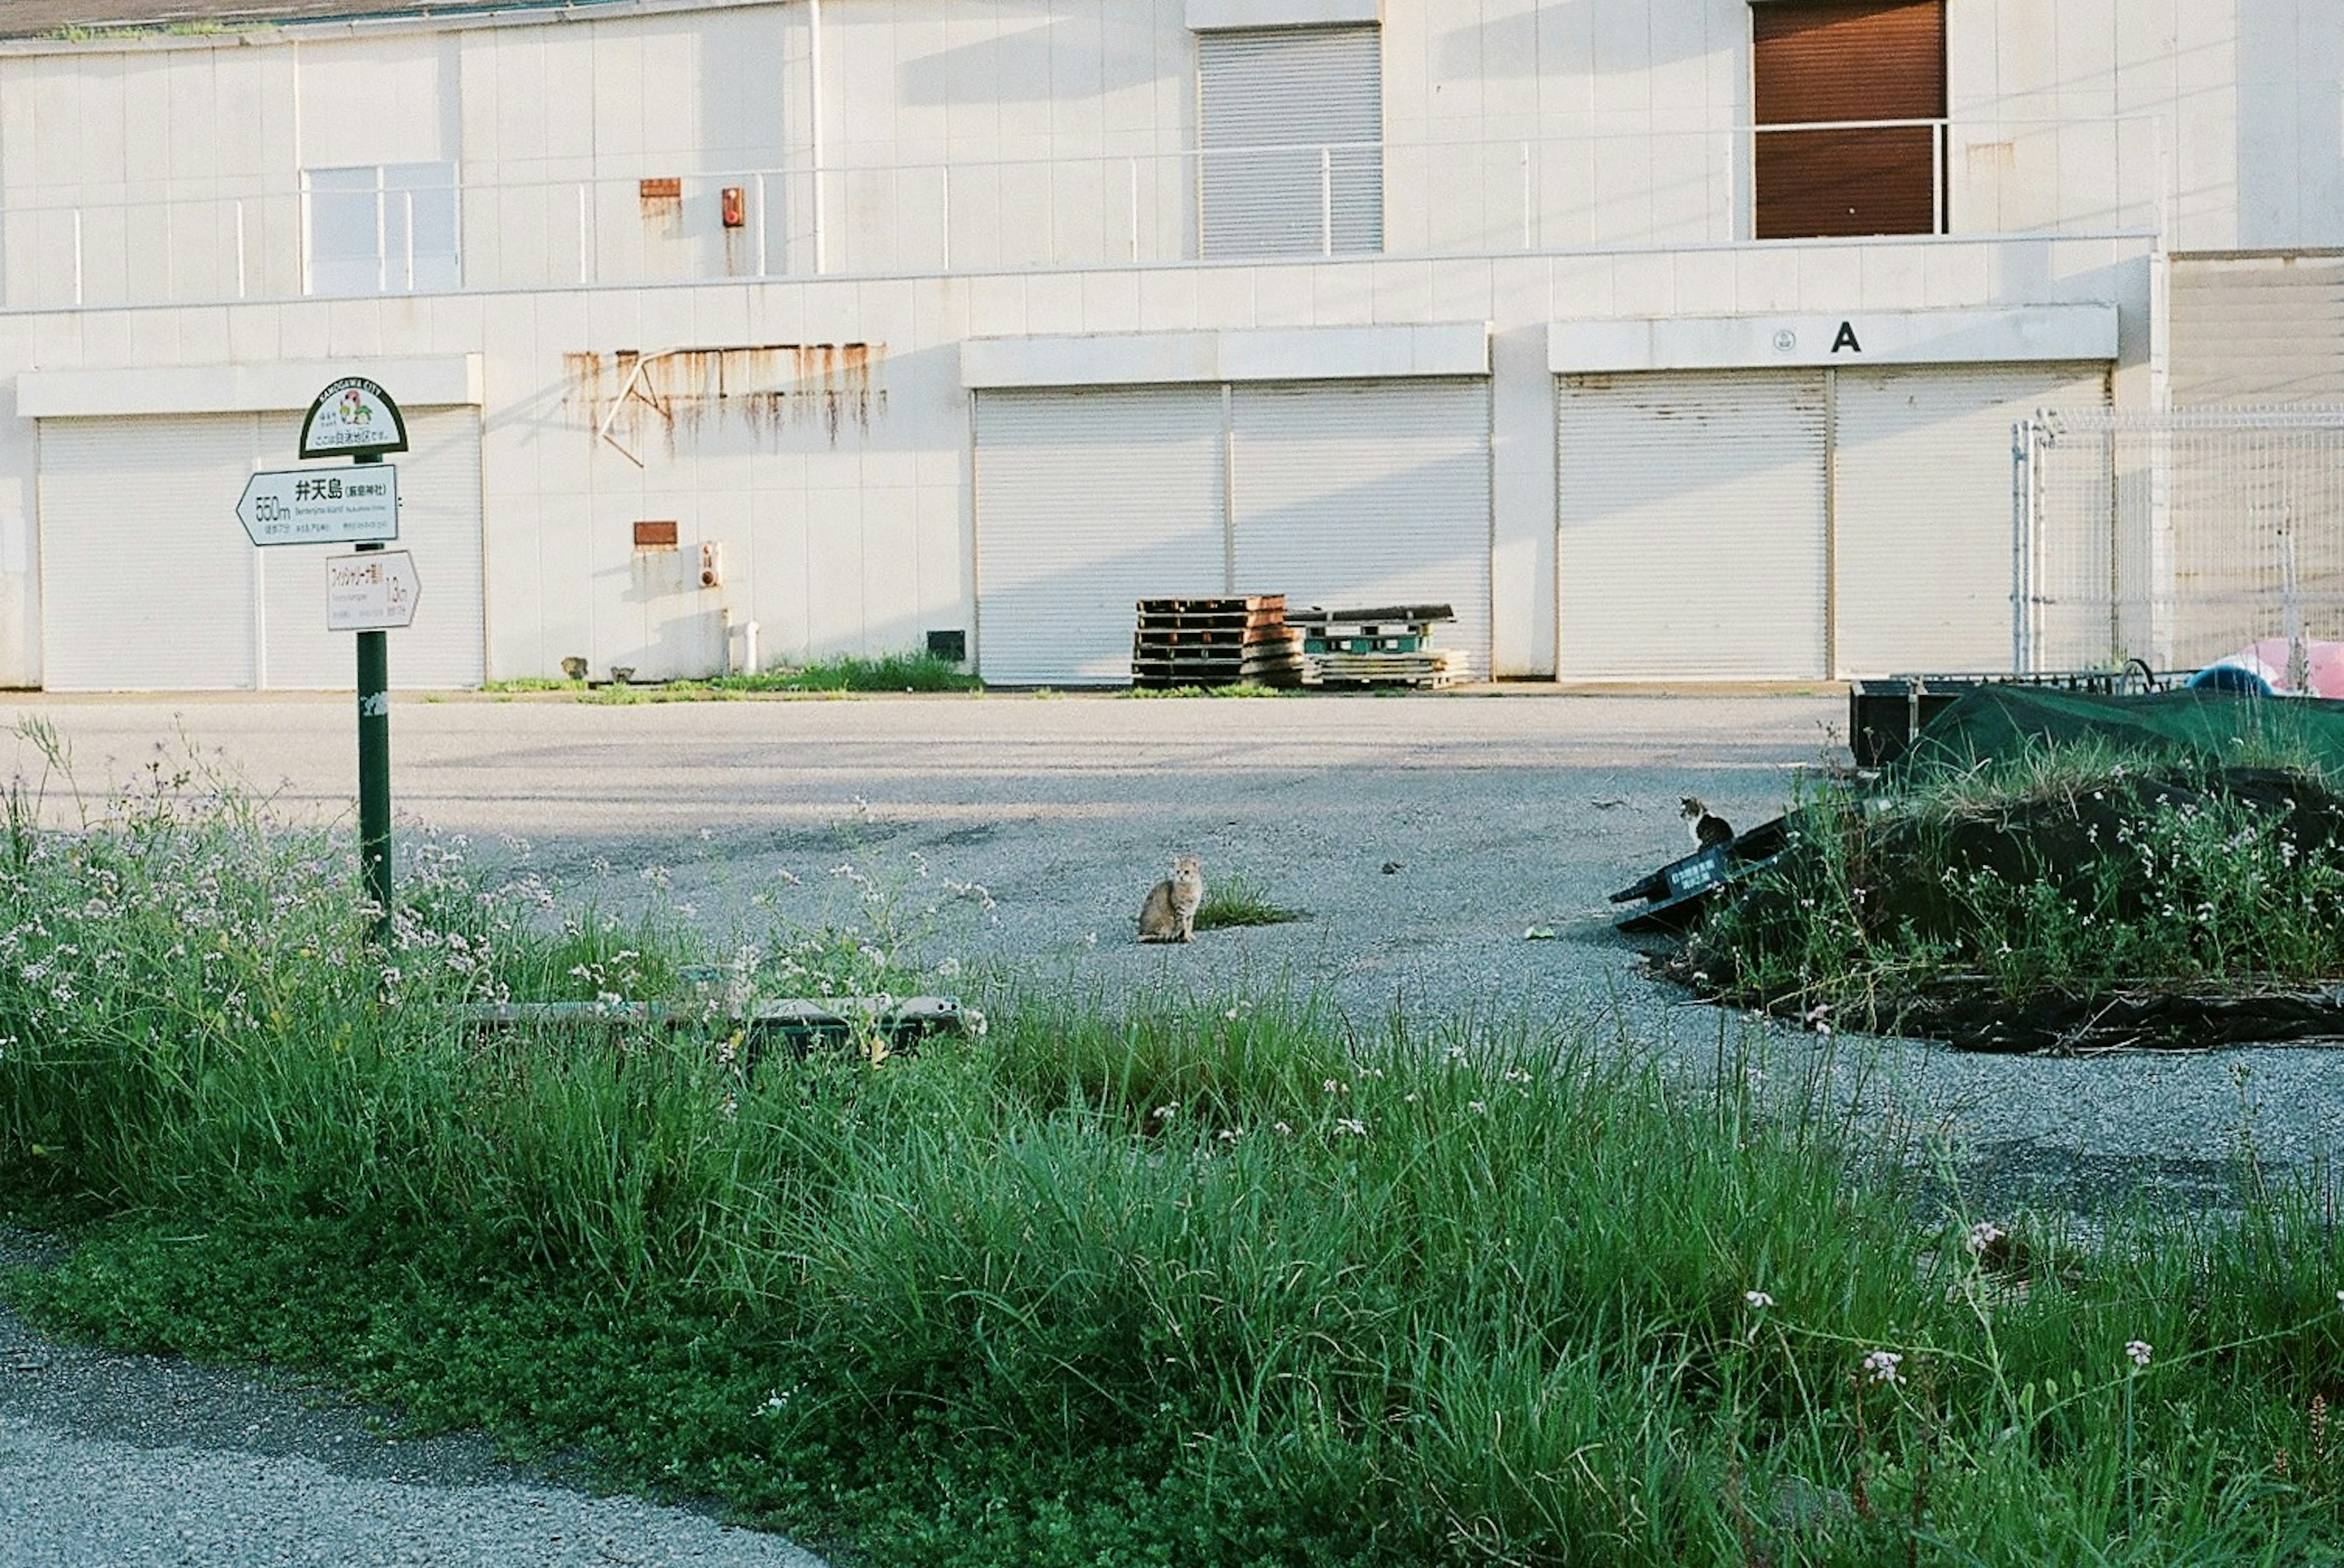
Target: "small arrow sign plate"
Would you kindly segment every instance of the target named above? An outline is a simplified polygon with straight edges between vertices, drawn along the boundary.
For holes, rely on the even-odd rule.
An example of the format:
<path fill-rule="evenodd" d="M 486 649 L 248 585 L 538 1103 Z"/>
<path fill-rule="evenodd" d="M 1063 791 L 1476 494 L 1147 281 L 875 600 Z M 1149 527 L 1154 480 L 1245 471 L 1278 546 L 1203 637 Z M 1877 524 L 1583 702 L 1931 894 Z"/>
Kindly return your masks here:
<path fill-rule="evenodd" d="M 373 552 L 328 558 L 328 631 L 362 632 L 406 628 L 412 622 L 419 597 L 419 581 L 409 551 Z"/>
<path fill-rule="evenodd" d="M 255 545 L 379 542 L 398 538 L 399 507 L 396 469 L 389 464 L 363 464 L 338 470 L 280 470 L 255 473 L 248 481 L 237 508 L 238 519 Z"/>

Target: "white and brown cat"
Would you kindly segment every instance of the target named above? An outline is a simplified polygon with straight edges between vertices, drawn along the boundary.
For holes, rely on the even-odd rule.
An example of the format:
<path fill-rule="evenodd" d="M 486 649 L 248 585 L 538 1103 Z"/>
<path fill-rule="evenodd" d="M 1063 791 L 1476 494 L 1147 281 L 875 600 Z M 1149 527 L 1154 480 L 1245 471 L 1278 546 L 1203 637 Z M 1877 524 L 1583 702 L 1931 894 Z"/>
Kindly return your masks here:
<path fill-rule="evenodd" d="M 1144 943 L 1191 943 L 1194 921 L 1206 894 L 1198 857 L 1190 855 L 1176 857 L 1172 877 L 1157 884 L 1146 898 L 1139 918 L 1138 939 Z"/>

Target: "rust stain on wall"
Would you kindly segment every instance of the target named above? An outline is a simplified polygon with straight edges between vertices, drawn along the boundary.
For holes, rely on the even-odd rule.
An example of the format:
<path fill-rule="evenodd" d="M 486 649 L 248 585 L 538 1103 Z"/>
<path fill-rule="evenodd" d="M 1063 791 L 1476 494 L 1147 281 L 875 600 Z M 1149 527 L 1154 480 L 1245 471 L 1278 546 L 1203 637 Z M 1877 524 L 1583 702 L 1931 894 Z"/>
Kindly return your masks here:
<path fill-rule="evenodd" d="M 873 420 L 885 413 L 886 392 L 882 381 L 885 345 L 852 342 L 698 348 L 646 354 L 635 349 L 564 354 L 565 407 L 598 432 L 605 424 L 636 446 L 649 426 L 656 425 L 672 454 L 680 429 L 687 433 L 735 421 L 765 438 L 792 428 L 819 426 L 834 446 L 847 425 L 867 435 Z"/>

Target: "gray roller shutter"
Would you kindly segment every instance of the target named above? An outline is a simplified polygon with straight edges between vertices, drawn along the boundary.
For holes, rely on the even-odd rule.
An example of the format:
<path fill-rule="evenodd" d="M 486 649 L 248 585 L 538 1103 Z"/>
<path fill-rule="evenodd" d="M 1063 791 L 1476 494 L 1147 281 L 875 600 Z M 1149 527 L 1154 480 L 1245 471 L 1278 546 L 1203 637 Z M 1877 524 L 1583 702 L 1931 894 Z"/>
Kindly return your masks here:
<path fill-rule="evenodd" d="M 1240 386 L 1233 393 L 1232 486 L 1236 588 L 1242 592 L 1283 592 L 1289 605 L 1352 608 L 1420 602 L 1450 602 L 1459 621 L 1437 632 L 1437 643 L 1464 651 L 1476 679 L 1490 673 L 1490 521 L 1488 384 L 1460 380 Z"/>
<path fill-rule="evenodd" d="M 235 519 L 235 504 L 256 465 L 291 468 L 296 413 L 43 420 L 39 429 L 45 683 L 49 690 L 349 689 L 355 682 L 351 635 L 325 632 L 325 557 L 349 547 L 252 547 Z M 411 451 L 396 457 L 403 501 L 399 547 L 413 551 L 424 592 L 414 627 L 390 634 L 392 684 L 401 689 L 476 686 L 483 678 L 482 547 L 478 415 L 467 409 L 408 411 Z"/>
<path fill-rule="evenodd" d="M 1808 679 L 1825 674 L 1825 406 L 1821 371 L 1565 376 L 1559 399 L 1560 677 L 1583 680 Z"/>
<path fill-rule="evenodd" d="M 1375 25 L 1232 31 L 1198 35 L 1200 84 L 1202 250 L 1207 258 L 1375 253 L 1382 245 L 1380 35 Z"/>
<path fill-rule="evenodd" d="M 258 642 L 255 555 L 233 513 L 258 452 L 256 420 L 250 413 L 168 419 L 44 420 L 39 428 L 44 685 L 53 691 L 248 689 L 253 685 Z"/>
<path fill-rule="evenodd" d="M 2012 430 L 2036 410 L 2101 407 L 2107 400 L 2107 376 L 2099 365 L 1931 366 L 1837 371 L 1834 435 L 1837 673 L 1856 676 L 1919 672 L 1993 671 L 2009 667 L 2012 643 Z"/>
<path fill-rule="evenodd" d="M 1223 509 L 1223 393 L 1217 387 L 980 393 L 976 399 L 975 527 L 978 667 L 986 681 L 1002 684 L 1119 684 L 1128 681 L 1135 602 L 1140 598 L 1225 592 L 1227 566 Z"/>

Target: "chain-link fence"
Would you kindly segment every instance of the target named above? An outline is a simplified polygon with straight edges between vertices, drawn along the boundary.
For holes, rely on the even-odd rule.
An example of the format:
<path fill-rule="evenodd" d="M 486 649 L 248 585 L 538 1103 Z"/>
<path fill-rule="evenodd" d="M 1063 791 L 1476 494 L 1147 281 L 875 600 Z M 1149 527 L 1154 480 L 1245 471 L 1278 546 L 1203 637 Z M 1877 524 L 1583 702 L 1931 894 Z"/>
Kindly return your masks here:
<path fill-rule="evenodd" d="M 2137 658 L 2158 670 L 2194 669 L 2267 636 L 2344 641 L 2344 408 L 2189 410 L 2151 414 L 2096 410 L 2042 414 L 2017 426 L 2015 438 L 2014 664 L 2020 671 L 2112 668 Z"/>

